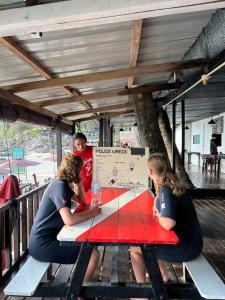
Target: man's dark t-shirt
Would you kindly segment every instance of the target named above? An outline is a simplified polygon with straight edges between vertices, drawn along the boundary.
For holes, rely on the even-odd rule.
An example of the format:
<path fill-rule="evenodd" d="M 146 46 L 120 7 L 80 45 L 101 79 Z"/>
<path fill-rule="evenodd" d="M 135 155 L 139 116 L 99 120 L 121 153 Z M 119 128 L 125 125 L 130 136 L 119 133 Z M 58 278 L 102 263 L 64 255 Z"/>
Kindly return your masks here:
<path fill-rule="evenodd" d="M 163 249 L 158 247 L 159 253 L 158 257 L 165 260 L 170 261 L 177 262 L 188 261 L 193 259 L 198 256 L 202 249 L 202 234 L 194 206 L 191 199 L 187 193 L 180 197 L 176 197 L 168 186 L 165 185 L 161 187 L 159 197 L 156 201 L 156 206 L 162 217 L 170 218 L 176 221 L 176 225 L 173 229 L 177 235 L 180 241 L 177 246 L 173 247 L 171 251 L 165 246 L 168 251 L 163 251 Z"/>

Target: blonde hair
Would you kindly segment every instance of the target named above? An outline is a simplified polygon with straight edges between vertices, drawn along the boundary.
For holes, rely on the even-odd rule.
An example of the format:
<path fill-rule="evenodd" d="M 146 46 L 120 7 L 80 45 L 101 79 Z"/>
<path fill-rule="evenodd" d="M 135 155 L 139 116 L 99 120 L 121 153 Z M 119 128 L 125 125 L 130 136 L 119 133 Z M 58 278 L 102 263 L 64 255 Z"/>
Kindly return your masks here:
<path fill-rule="evenodd" d="M 83 161 L 81 157 L 74 155 L 70 152 L 67 152 L 64 157 L 57 171 L 57 177 L 62 180 L 66 180 L 68 183 L 72 183 L 73 182 L 78 183 L 81 181 L 80 174 L 81 169 L 83 165 Z"/>
<path fill-rule="evenodd" d="M 159 178 L 159 179 L 155 184 L 156 192 L 156 196 L 159 197 L 159 193 L 161 188 L 163 185 L 167 185 L 177 197 L 181 197 L 185 192 L 185 188 L 177 177 L 172 172 L 169 161 L 165 155 L 161 153 L 153 153 L 148 159 L 148 166 L 151 167 Z"/>

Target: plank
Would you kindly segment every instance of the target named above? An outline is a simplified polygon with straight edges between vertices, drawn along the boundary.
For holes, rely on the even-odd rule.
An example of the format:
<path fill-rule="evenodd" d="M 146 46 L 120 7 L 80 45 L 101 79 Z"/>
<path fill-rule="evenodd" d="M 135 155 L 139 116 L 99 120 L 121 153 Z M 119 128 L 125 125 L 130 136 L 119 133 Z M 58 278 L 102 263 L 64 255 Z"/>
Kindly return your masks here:
<path fill-rule="evenodd" d="M 184 263 L 195 284 L 201 296 L 207 299 L 225 299 L 225 286 L 224 284 L 208 262 L 203 255 L 200 255 L 199 257 L 192 261 Z"/>
<path fill-rule="evenodd" d="M 4 290 L 4 291 L 6 295 L 25 296 L 29 296 L 33 295 L 35 291 L 43 276 L 47 270 L 50 264 L 51 263 L 48 263 L 40 262 L 31 257 L 29 257 L 25 264 L 22 267 L 16 274 Z M 23 284 L 20 283 L 23 282 Z"/>
<path fill-rule="evenodd" d="M 130 21 L 137 19 L 151 18 L 186 13 L 190 13 L 198 11 L 214 10 L 225 7 L 224 1 L 206 0 L 185 0 L 181 2 L 176 0 L 170 1 L 153 1 L 139 0 L 138 2 L 134 0 L 129 1 L 123 0 L 106 1 L 104 0 L 93 1 L 83 0 L 69 0 L 69 1 L 45 4 L 44 6 L 40 5 L 16 9 L 16 8 L 0 12 L 0 36 L 11 36 L 23 34 L 28 34 L 33 32 L 58 31 L 73 28 L 85 27 Z"/>
<path fill-rule="evenodd" d="M 72 85 L 77 83 L 94 82 L 110 80 L 114 79 L 125 78 L 129 76 L 143 76 L 147 74 L 157 73 L 164 72 L 169 72 L 177 70 L 187 69 L 199 67 L 204 65 L 207 61 L 200 59 L 197 60 L 183 61 L 179 61 L 167 63 L 139 66 L 128 68 L 120 69 L 105 71 L 73 76 L 61 78 L 29 82 L 19 84 L 15 84 L 2 87 L 2 88 L 2 92 L 0 88 L 0 96 L 4 91 L 6 92 L 10 91 L 15 93 L 27 91 L 32 90 L 37 90 L 42 89 L 51 88 L 64 85 Z M 36 106 L 34 103 L 33 105 L 35 108 Z"/>

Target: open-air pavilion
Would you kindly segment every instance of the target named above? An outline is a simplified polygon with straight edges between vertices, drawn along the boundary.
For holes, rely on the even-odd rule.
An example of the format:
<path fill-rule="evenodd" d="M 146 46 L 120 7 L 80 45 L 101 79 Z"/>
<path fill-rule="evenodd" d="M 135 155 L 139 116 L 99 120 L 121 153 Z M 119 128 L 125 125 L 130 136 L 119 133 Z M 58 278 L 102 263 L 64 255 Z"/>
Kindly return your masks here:
<path fill-rule="evenodd" d="M 218 124 L 222 124 L 216 133 L 221 134 L 222 145 L 219 152 L 225 152 L 225 139 L 223 119 L 225 110 L 224 84 L 225 80 L 225 1 L 173 1 L 169 0 L 151 1 L 120 0 L 110 1 L 64 0 L 35 0 L 17 1 L 2 0 L 0 4 L 0 118 L 5 121 L 14 122 L 18 120 L 46 126 L 56 130 L 58 165 L 62 159 L 61 140 L 61 132 L 73 135 L 75 131 L 75 124 L 94 119 L 99 120 L 99 146 L 113 146 L 113 125 L 129 122 L 137 123 L 142 146 L 149 147 L 150 152 L 166 150 L 174 171 L 180 175 L 188 177 L 185 171 L 185 163 L 188 153 L 209 153 L 205 144 L 211 135 L 212 128 L 207 125 L 211 118 L 219 118 Z M 224 263 L 225 259 L 224 212 L 224 166 L 222 158 L 220 179 L 206 171 L 203 175 L 193 155 L 191 167 L 186 170 L 197 189 L 191 183 L 187 186 L 193 196 L 205 236 L 204 253 L 224 283 L 225 277 Z M 0 233 L 0 242 L 5 239 L 7 247 L 6 270 L 0 274 L 0 282 L 4 283 L 27 255 L 28 235 L 42 195 L 47 184 L 20 197 L 22 220 L 14 224 L 14 239 L 11 245 L 11 232 L 7 228 L 10 221 L 9 207 L 13 204 L 9 203 L 0 208 L 1 228 L 5 229 L 6 234 Z M 95 277 L 111 278 L 107 265 L 113 255 L 109 248 Z M 125 273 L 130 268 L 126 254 L 121 251 L 121 259 L 126 270 L 119 274 L 119 281 L 133 280 L 132 274 L 126 277 Z M 181 281 L 180 268 L 171 264 L 171 275 L 177 284 Z M 195 146 L 192 142 L 193 136 L 199 136 L 202 140 Z M 72 268 L 61 268 L 67 278 Z M 10 253 L 12 246 L 15 252 L 13 262 Z M 58 273 L 58 268 L 54 275 L 57 283 Z M 7 297 L 0 291 L 1 300 Z"/>

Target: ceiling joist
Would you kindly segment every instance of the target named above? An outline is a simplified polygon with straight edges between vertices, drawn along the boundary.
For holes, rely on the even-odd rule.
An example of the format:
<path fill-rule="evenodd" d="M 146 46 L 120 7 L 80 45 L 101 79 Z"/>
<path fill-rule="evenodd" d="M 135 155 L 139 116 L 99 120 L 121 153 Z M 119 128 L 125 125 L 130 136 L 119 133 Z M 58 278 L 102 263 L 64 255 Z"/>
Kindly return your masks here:
<path fill-rule="evenodd" d="M 131 42 L 130 61 L 130 67 L 136 67 L 138 58 L 138 55 L 141 39 L 142 25 L 143 21 L 141 20 L 134 20 L 132 23 L 132 35 Z M 132 76 L 130 77 L 128 77 L 128 87 L 132 87 L 132 86 L 134 82 L 134 77 Z"/>
<path fill-rule="evenodd" d="M 50 117 L 55 119 L 59 116 L 58 115 L 50 111 L 40 107 L 18 96 L 11 93 L 0 88 L 0 99 L 2 99 L 14 104 L 20 105 L 22 107 L 30 109 L 34 111 Z"/>
<path fill-rule="evenodd" d="M 114 105 L 101 107 L 90 109 L 88 110 L 76 111 L 64 113 L 61 114 L 61 116 L 66 117 L 81 115 L 84 115 L 94 113 L 107 111 L 111 110 L 122 109 L 131 108 L 132 106 L 133 105 L 129 102 L 126 102 L 128 103 Z"/>
<path fill-rule="evenodd" d="M 133 94 L 143 93 L 147 93 L 155 91 L 159 91 L 166 90 L 176 89 L 180 87 L 180 83 L 165 83 L 163 84 L 155 84 L 141 86 L 133 88 L 123 89 L 118 89 L 102 91 L 94 93 L 79 95 L 81 96 L 71 97 L 66 97 L 60 98 L 41 101 L 35 101 L 34 103 L 39 106 L 44 107 L 63 104 L 70 103 L 80 102 L 93 100 L 97 100 L 114 97 L 119 97 L 128 95 Z"/>
<path fill-rule="evenodd" d="M 96 1 L 84 0 L 68 0 L 48 4 L 8 10 L 7 13 L 4 11 L 0 11 L 0 36 L 10 36 L 29 33 L 42 31 L 43 32 L 55 30 L 64 30 L 70 28 L 75 28 L 108 24 L 130 21 L 137 19 L 152 18 L 161 16 L 165 16 L 202 11 L 212 10 L 225 7 L 225 1 L 211 0 L 194 0 L 172 1 L 172 5 L 170 0 L 160 1 L 151 1 L 141 0 L 137 1 L 133 0 L 116 0 L 112 1 L 100 0 Z"/>
<path fill-rule="evenodd" d="M 50 72 L 47 68 L 43 66 L 26 51 L 15 41 L 10 37 L 0 37 L 0 45 L 1 45 L 7 49 L 28 65 L 34 70 L 46 79 L 52 79 L 56 78 L 56 76 Z M 73 96 L 81 95 L 80 94 L 80 92 L 76 89 L 70 89 L 72 88 L 66 86 L 62 86 L 61 88 L 68 93 Z M 90 104 L 85 102 L 83 103 L 86 108 L 92 108 Z"/>
<path fill-rule="evenodd" d="M 202 59 L 194 59 L 196 60 L 183 61 L 179 61 L 167 63 L 148 65 L 129 68 L 106 71 L 87 74 L 73 76 L 61 78 L 53 79 L 30 82 L 19 84 L 10 85 L 2 87 L 3 89 L 8 90 L 15 93 L 28 91 L 31 90 L 36 90 L 56 87 L 60 86 L 71 85 L 81 83 L 102 81 L 115 79 L 124 78 L 131 76 L 142 76 L 147 74 L 165 72 L 171 72 L 176 70 L 189 69 L 199 67 L 201 67 L 208 62 Z"/>
<path fill-rule="evenodd" d="M 118 112 L 107 112 L 103 114 L 97 115 L 99 116 L 93 116 L 79 119 L 73 120 L 76 122 L 81 122 L 95 119 L 99 120 L 100 119 L 109 119 L 109 118 L 121 115 L 133 113 L 134 111 L 132 108 L 131 110 L 127 110 Z"/>

